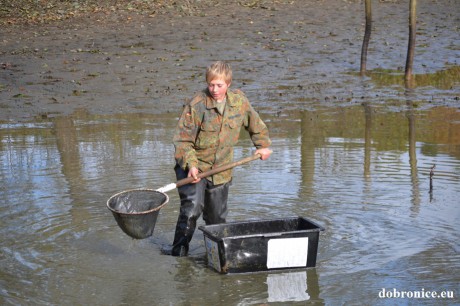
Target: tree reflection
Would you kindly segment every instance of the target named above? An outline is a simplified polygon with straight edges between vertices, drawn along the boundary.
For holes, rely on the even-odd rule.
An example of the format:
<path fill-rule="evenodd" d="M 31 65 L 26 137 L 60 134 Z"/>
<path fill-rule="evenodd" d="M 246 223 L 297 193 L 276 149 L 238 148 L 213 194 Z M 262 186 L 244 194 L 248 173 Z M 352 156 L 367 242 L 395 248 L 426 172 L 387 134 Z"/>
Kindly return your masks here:
<path fill-rule="evenodd" d="M 417 214 L 419 210 L 420 200 L 420 195 L 418 175 L 417 167 L 416 144 L 416 134 L 414 108 L 413 102 L 409 100 L 407 103 L 407 111 L 406 115 L 408 119 L 408 125 L 409 131 L 408 135 L 409 151 L 409 157 L 410 169 L 412 188 L 412 204 L 413 202 L 412 211 Z"/>
<path fill-rule="evenodd" d="M 315 152 L 317 148 L 324 144 L 324 138 L 327 133 L 321 123 L 318 112 L 314 111 L 303 111 L 301 114 L 301 124 L 300 128 L 301 136 L 301 164 L 302 182 L 303 190 L 312 189 L 314 184 L 316 160 Z M 311 196 L 311 192 L 305 192 L 303 196 Z"/>
<path fill-rule="evenodd" d="M 364 149 L 364 175 L 365 179 L 370 177 L 370 159 L 371 155 L 372 133 L 372 109 L 369 103 L 364 103 L 363 106 L 364 106 L 365 122 L 365 129 L 364 142 L 365 140 Z"/>
<path fill-rule="evenodd" d="M 69 194 L 74 204 L 71 209 L 72 217 L 72 222 L 75 224 L 81 224 L 90 217 L 89 212 L 77 206 L 86 202 L 86 193 L 84 181 L 84 177 L 82 168 L 77 129 L 74 123 L 74 117 L 79 116 L 86 119 L 89 115 L 84 111 L 78 111 L 71 116 L 65 116 L 57 117 L 54 121 L 54 129 L 58 151 L 60 156 L 62 173 L 67 181 L 69 190 Z"/>

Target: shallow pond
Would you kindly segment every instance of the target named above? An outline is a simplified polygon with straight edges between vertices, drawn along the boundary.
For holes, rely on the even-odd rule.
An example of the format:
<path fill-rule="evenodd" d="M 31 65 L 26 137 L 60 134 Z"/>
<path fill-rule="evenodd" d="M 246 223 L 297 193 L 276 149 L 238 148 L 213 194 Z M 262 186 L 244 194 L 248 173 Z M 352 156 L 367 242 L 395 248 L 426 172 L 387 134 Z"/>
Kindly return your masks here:
<path fill-rule="evenodd" d="M 98 116 L 79 111 L 68 117 L 40 120 L 26 124 L 5 124 L 0 127 L 0 159 L 1 273 L 0 298 L 3 304 L 116 305 L 277 305 L 314 303 L 319 304 L 384 304 L 393 301 L 379 298 L 381 290 L 448 292 L 455 298 L 438 300 L 448 303 L 458 301 L 460 257 L 459 237 L 460 157 L 460 113 L 458 109 L 439 107 L 423 110 L 409 104 L 399 110 L 365 104 L 346 107 L 328 107 L 276 116 L 262 115 L 270 126 L 274 153 L 268 161 L 258 161 L 236 168 L 229 202 L 230 210 L 228 221 L 304 216 L 327 228 L 321 233 L 316 269 L 222 275 L 207 267 L 202 232 L 196 230 L 189 258 L 177 258 L 161 255 L 160 249 L 172 241 L 179 204 L 176 190 L 169 192 L 170 201 L 161 211 L 152 237 L 142 240 L 133 240 L 121 231 L 106 205 L 107 199 L 116 192 L 137 187 L 159 188 L 174 181 L 172 134 L 177 119 L 175 115 L 139 115 Z M 235 149 L 236 159 L 250 155 L 253 150 L 246 135 Z M 395 300 L 406 303 L 431 304 L 433 299 Z M 430 170 L 434 173 L 430 187 Z"/>

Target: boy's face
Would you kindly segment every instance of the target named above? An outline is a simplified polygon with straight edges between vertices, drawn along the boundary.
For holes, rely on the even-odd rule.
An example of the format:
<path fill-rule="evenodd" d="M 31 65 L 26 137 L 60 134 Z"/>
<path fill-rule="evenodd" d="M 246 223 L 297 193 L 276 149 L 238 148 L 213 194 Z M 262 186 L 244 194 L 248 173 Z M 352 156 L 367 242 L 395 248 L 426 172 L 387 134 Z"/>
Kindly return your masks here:
<path fill-rule="evenodd" d="M 227 84 L 224 80 L 220 79 L 214 79 L 208 83 L 208 89 L 210 93 L 215 100 L 219 102 L 223 101 L 225 98 L 227 90 L 230 85 L 231 84 Z"/>

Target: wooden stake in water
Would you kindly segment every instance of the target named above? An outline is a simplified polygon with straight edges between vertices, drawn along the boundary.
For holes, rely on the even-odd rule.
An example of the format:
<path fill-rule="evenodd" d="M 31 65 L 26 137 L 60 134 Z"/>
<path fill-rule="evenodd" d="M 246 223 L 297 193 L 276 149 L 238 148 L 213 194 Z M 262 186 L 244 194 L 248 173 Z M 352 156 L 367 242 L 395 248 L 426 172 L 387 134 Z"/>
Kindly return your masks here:
<path fill-rule="evenodd" d="M 435 164 L 431 167 L 430 174 L 430 183 L 429 188 L 430 198 L 430 202 L 432 201 L 433 195 L 433 182 L 434 170 L 436 166 Z"/>

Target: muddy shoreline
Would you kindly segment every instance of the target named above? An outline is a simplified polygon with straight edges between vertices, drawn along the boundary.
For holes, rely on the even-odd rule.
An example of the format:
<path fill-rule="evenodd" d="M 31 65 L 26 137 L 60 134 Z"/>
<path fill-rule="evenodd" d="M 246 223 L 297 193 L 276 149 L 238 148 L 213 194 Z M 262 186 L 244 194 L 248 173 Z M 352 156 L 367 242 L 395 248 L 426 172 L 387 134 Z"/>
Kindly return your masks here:
<path fill-rule="evenodd" d="M 394 107 L 403 107 L 408 99 L 423 107 L 442 105 L 458 107 L 460 89 L 458 36 L 460 32 L 460 14 L 455 0 L 429 1 L 419 4 L 417 44 L 414 71 L 419 77 L 419 86 L 408 92 L 401 83 L 407 43 L 407 3 L 398 2 L 381 2 L 374 5 L 374 25 L 368 58 L 369 77 L 362 78 L 357 75 L 364 27 L 363 3 L 359 1 L 343 1 L 323 0 L 310 2 L 296 1 L 260 1 L 254 6 L 218 1 L 211 6 L 204 1 L 189 14 L 172 11 L 152 15 L 126 12 L 75 18 L 49 24 L 11 25 L 0 29 L 0 122 L 17 122 L 66 115 L 82 109 L 94 114 L 178 112 L 184 102 L 204 85 L 204 69 L 212 61 L 222 59 L 231 62 L 235 72 L 232 87 L 244 90 L 256 108 L 262 112 L 281 113 L 331 105 L 347 105 L 365 102 Z"/>

